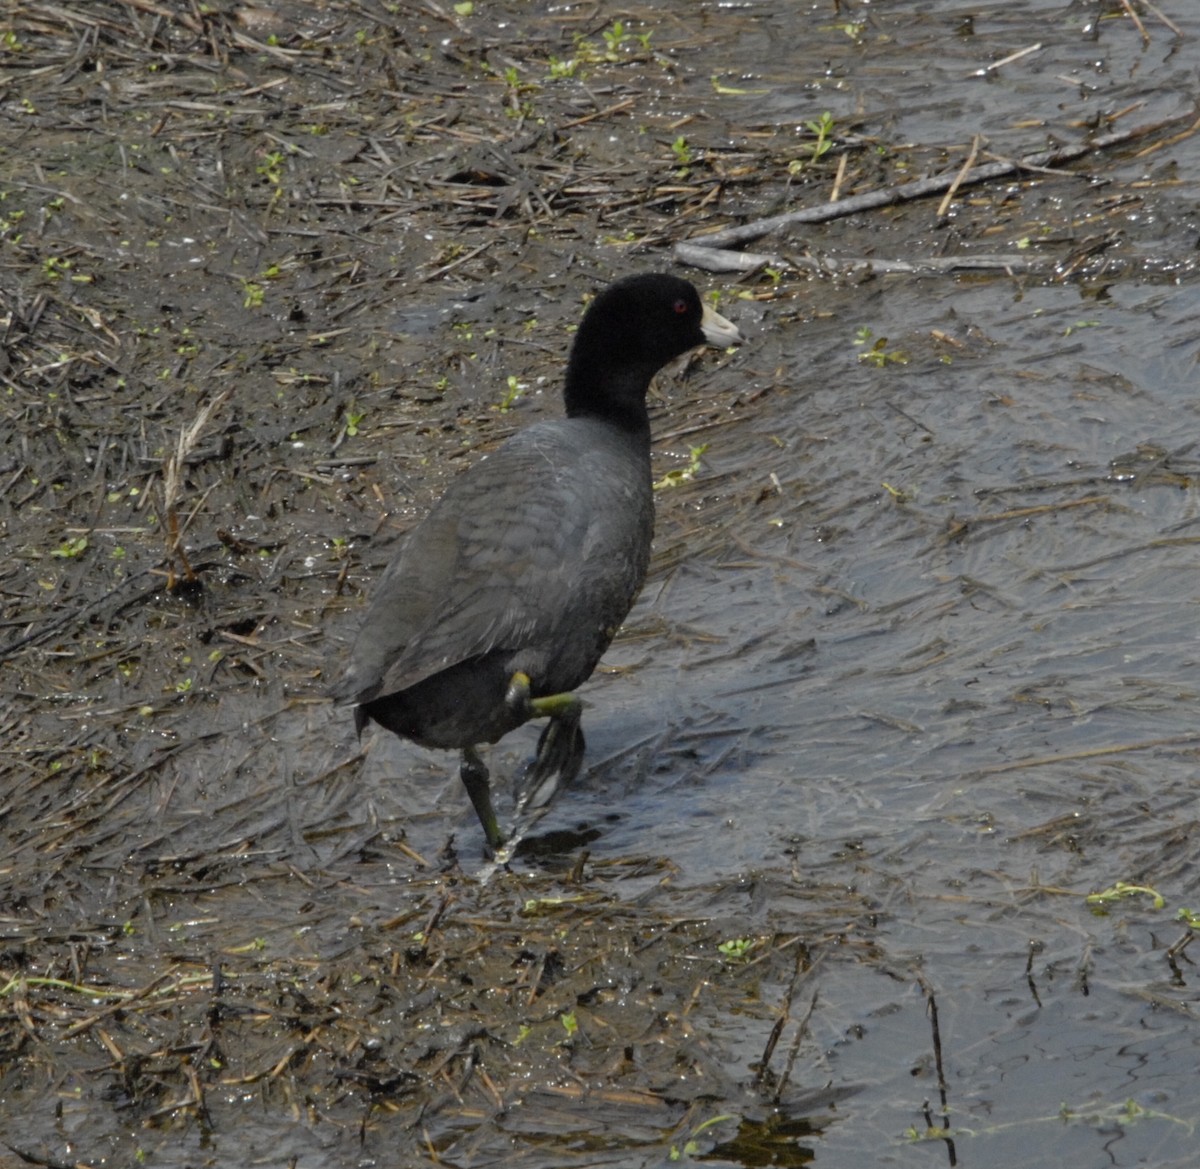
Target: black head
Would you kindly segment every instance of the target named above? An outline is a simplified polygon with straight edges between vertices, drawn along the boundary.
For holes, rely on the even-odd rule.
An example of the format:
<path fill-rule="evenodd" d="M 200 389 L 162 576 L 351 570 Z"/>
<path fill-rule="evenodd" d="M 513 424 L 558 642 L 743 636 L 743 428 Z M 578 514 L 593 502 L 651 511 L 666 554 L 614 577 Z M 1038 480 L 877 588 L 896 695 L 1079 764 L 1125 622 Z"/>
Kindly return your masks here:
<path fill-rule="evenodd" d="M 735 325 L 703 305 L 693 284 L 670 274 L 656 273 L 628 277 L 613 283 L 596 296 L 580 324 L 570 355 L 565 391 L 567 415 L 601 417 L 635 429 L 648 429 L 645 398 L 651 379 L 667 362 L 705 343 L 725 347 L 742 340 Z"/>

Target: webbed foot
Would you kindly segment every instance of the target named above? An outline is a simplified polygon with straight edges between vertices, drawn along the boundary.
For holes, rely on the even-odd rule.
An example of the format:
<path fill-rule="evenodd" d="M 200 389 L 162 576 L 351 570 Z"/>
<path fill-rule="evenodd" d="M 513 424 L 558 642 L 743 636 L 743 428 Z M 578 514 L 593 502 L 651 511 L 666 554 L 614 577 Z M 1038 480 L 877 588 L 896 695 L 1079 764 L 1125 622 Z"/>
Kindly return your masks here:
<path fill-rule="evenodd" d="M 518 802 L 520 810 L 541 808 L 547 804 L 560 786 L 570 783 L 580 771 L 586 744 L 580 724 L 583 702 L 573 693 L 569 692 L 537 698 L 530 697 L 530 678 L 519 670 L 512 677 L 505 700 L 514 710 L 528 718 L 548 717 L 549 721 L 540 736 L 535 758 L 524 776 Z"/>

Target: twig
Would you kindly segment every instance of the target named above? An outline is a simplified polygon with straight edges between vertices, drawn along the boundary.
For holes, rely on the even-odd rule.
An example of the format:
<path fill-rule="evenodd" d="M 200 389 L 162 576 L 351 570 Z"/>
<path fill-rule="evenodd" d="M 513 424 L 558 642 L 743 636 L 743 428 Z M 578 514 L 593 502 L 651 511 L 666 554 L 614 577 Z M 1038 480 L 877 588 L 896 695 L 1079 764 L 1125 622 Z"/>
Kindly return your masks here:
<path fill-rule="evenodd" d="M 703 247 L 692 240 L 675 245 L 676 257 L 691 266 L 717 272 L 749 272 L 764 266 L 779 268 L 787 267 L 828 276 L 845 276 L 888 273 L 913 274 L 939 274 L 967 270 L 1002 270 L 1009 273 L 1045 271 L 1053 266 L 1050 259 L 1034 254 L 967 253 L 955 256 L 929 257 L 913 261 L 873 258 L 834 258 L 826 256 L 805 256 L 766 254 Z"/>
<path fill-rule="evenodd" d="M 1093 495 L 1078 499 L 1009 509 L 1003 512 L 979 515 L 962 519 L 951 516 L 948 525 L 948 535 L 954 538 L 961 538 L 972 525 L 1001 522 L 1017 519 L 1026 519 L 1034 516 L 1081 507 L 1101 505 L 1111 502 L 1108 496 L 1101 495 Z"/>
<path fill-rule="evenodd" d="M 160 988 L 171 981 L 171 975 L 165 973 L 153 979 L 143 987 L 132 992 L 120 992 L 116 1002 L 108 1004 L 70 1026 L 59 1035 L 58 1039 L 65 1040 L 71 1038 L 88 1030 L 112 1014 L 131 1010 L 137 1002 L 151 996 L 157 997 Z"/>
<path fill-rule="evenodd" d="M 129 6 L 168 22 L 176 21 L 194 33 L 200 33 L 203 29 L 203 25 L 193 17 L 184 12 L 174 12 L 150 0 L 124 0 Z"/>
<path fill-rule="evenodd" d="M 789 986 L 778 1014 L 770 1032 L 754 1076 L 754 1086 L 759 1087 L 766 1075 L 776 1046 L 790 1015 L 793 999 L 798 986 L 806 954 L 804 948 L 797 948 L 793 973 Z"/>
<path fill-rule="evenodd" d="M 1041 43 L 1037 43 L 1017 51 L 986 66 L 975 71 L 972 76 L 985 76 L 990 73 L 1036 52 L 1041 51 L 1043 47 Z"/>
<path fill-rule="evenodd" d="M 838 168 L 836 174 L 830 198 L 830 203 L 835 203 L 839 200 L 842 185 L 847 168 L 849 157 L 849 153 L 842 153 L 839 158 Z"/>
<path fill-rule="evenodd" d="M 1182 38 L 1184 34 L 1181 28 L 1171 20 L 1150 0 L 1142 0 L 1144 5 L 1156 18 L 1173 32 L 1177 37 Z"/>
<path fill-rule="evenodd" d="M 26 1164 L 42 1167 L 46 1169 L 78 1169 L 83 1162 L 75 1161 L 67 1162 L 45 1155 L 38 1154 L 21 1148 L 4 1140 L 3 1145 Z"/>
<path fill-rule="evenodd" d="M 793 1002 L 800 985 L 821 961 L 821 957 L 809 962 L 810 954 L 802 944 L 797 950 L 792 978 L 775 1022 L 772 1027 L 756 1070 L 753 1082 L 756 1088 L 761 1086 L 768 1073 L 770 1061 L 784 1029 L 791 1016 Z M 800 1021 L 793 1037 L 785 1067 L 775 1086 L 773 1101 L 778 1105 L 789 1080 L 800 1045 L 808 1031 L 808 1026 L 817 1004 L 819 991 L 814 991 L 805 1015 Z"/>
<path fill-rule="evenodd" d="M 790 1079 L 802 1040 L 808 1032 L 809 1024 L 818 1000 L 818 992 L 814 991 L 807 1010 L 799 1024 L 793 1038 L 783 1072 L 779 1080 L 774 1098 L 775 1105 L 779 1104 L 786 1086 Z"/>
<path fill-rule="evenodd" d="M 676 244 L 674 253 L 681 263 L 693 263 L 696 253 L 685 249 L 709 249 L 726 248 L 756 240 L 780 228 L 801 223 L 822 223 L 841 217 L 941 193 L 956 182 L 958 186 L 973 185 L 1012 174 L 1024 169 L 1057 166 L 1094 152 L 1125 144 L 1159 131 L 1194 115 L 1190 112 L 1156 123 L 1100 136 L 1088 142 L 1028 155 L 1015 160 L 998 161 L 973 168 L 969 173 L 943 174 L 818 205 L 728 228 Z"/>
<path fill-rule="evenodd" d="M 85 602 L 76 608 L 61 608 L 43 623 L 30 629 L 23 635 L 0 647 L 0 662 L 4 661 L 26 645 L 38 642 L 50 636 L 65 625 L 73 625 L 81 627 L 87 614 L 108 602 L 118 594 L 144 582 L 146 578 L 153 576 L 156 570 L 148 569 L 139 571 L 99 597 Z M 153 595 L 159 589 L 157 585 L 143 593 L 144 598 Z M 121 609 L 128 607 L 127 603 L 122 605 Z"/>
<path fill-rule="evenodd" d="M 495 241 L 489 237 L 485 242 L 454 260 L 419 277 L 417 283 L 426 283 L 437 279 L 473 259 L 481 253 L 492 247 Z"/>
<path fill-rule="evenodd" d="M 1144 26 L 1129 0 L 1121 0 L 1122 6 L 1135 25 L 1145 45 L 1151 44 L 1151 39 Z"/>
<path fill-rule="evenodd" d="M 168 590 L 173 590 L 177 583 L 174 576 L 174 557 L 178 557 L 183 569 L 184 578 L 190 582 L 196 580 L 196 574 L 187 557 L 182 545 L 183 537 L 195 516 L 196 508 L 181 525 L 177 510 L 183 471 L 188 454 L 193 450 L 208 422 L 231 395 L 234 387 L 229 386 L 202 407 L 191 424 L 180 432 L 175 449 L 163 462 L 163 485 L 164 511 L 167 527 L 167 549 L 169 560 Z"/>
<path fill-rule="evenodd" d="M 1155 143 L 1135 153 L 1134 158 L 1140 158 L 1145 157 L 1167 147 L 1174 145 L 1195 135 L 1200 129 L 1200 120 L 1199 119 L 1185 130 L 1164 140 Z"/>
<path fill-rule="evenodd" d="M 928 1016 L 931 1024 L 931 1037 L 941 1110 L 941 1123 L 938 1127 L 941 1138 L 947 1146 L 949 1162 L 952 1167 L 957 1164 L 956 1148 L 950 1133 L 950 1112 L 937 1005 L 935 993 L 923 976 L 918 973 L 917 980 L 925 997 Z M 926 1102 L 926 1122 L 930 1130 L 934 1128 L 931 1117 Z"/>
<path fill-rule="evenodd" d="M 563 124 L 560 128 L 564 130 L 577 127 L 612 114 L 624 111 L 636 105 L 635 100 L 631 98 L 623 100 L 603 109 L 583 116 Z"/>
<path fill-rule="evenodd" d="M 1183 735 L 1166 737 L 1117 746 L 1102 746 L 1064 754 L 1037 756 L 1001 764 L 992 765 L 970 772 L 972 778 L 984 777 L 1019 770 L 1060 763 L 1075 762 L 1165 747 L 1192 746 L 1200 743 L 1200 734 L 1194 733 Z"/>
<path fill-rule="evenodd" d="M 928 1014 L 930 1019 L 933 1050 L 939 1091 L 943 1108 L 947 1108 L 947 1087 L 945 1075 L 938 1012 L 935 993 L 924 979 L 918 975 L 918 980 L 925 995 Z"/>
<path fill-rule="evenodd" d="M 718 247 L 711 247 L 694 240 L 677 242 L 674 246 L 674 256 L 678 262 L 707 271 L 718 272 L 749 272 L 764 266 L 781 267 L 784 263 L 778 255 L 735 251 Z"/>
<path fill-rule="evenodd" d="M 937 210 L 936 217 L 939 222 L 945 219 L 951 203 L 961 184 L 971 172 L 979 153 L 982 141 L 982 136 L 976 133 L 968 157 L 950 185 Z"/>

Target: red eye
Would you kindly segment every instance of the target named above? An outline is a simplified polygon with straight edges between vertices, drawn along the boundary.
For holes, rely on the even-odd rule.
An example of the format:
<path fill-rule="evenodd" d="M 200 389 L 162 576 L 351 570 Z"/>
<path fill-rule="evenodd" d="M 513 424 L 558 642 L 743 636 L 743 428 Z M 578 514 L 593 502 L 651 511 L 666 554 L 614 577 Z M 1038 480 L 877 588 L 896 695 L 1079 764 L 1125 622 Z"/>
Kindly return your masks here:
<path fill-rule="evenodd" d="M 685 300 L 679 299 L 673 305 L 674 312 L 678 314 L 684 314 L 688 312 L 689 306 Z"/>

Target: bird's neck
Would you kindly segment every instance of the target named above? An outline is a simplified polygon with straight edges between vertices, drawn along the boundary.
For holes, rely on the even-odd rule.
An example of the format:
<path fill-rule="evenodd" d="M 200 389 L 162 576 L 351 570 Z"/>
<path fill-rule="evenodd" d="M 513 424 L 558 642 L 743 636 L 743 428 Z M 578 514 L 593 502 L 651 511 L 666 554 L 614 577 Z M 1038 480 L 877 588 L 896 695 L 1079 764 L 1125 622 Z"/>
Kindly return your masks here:
<path fill-rule="evenodd" d="M 649 435 L 649 420 L 646 405 L 646 394 L 655 369 L 628 369 L 618 372 L 606 366 L 604 361 L 587 360 L 574 353 L 569 363 L 564 394 L 566 414 L 572 418 L 592 418 L 604 421 L 631 433 Z"/>

